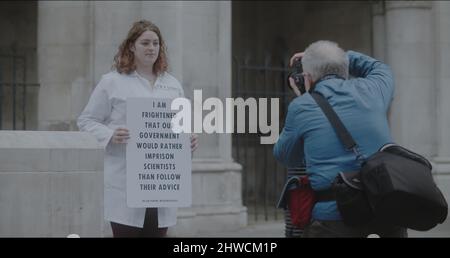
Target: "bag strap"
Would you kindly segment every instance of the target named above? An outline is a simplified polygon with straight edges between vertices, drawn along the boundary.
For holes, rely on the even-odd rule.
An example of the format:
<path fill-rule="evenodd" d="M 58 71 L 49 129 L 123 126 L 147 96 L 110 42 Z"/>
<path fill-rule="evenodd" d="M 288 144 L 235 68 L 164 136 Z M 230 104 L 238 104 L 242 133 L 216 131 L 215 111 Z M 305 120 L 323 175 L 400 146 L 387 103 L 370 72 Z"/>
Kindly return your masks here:
<path fill-rule="evenodd" d="M 347 129 L 329 103 L 324 96 L 314 91 L 309 93 L 321 109 L 334 129 L 338 137 L 342 143 L 348 151 L 353 151 L 357 157 L 357 160 L 364 159 L 360 152 L 359 152 L 357 143 L 356 143 Z"/>

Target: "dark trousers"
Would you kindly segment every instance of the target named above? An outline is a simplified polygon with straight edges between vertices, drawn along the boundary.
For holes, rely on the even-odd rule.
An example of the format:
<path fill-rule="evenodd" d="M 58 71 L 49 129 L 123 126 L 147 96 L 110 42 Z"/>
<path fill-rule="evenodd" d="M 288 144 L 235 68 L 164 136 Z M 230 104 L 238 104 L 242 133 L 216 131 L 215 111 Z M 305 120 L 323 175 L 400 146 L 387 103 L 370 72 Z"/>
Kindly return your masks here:
<path fill-rule="evenodd" d="M 391 226 L 382 225 L 377 223 L 373 223 L 369 225 L 362 227 L 352 227 L 345 225 L 343 221 L 323 221 L 313 220 L 304 230 L 302 237 L 307 238 L 351 238 L 349 237 L 358 238 L 364 238 L 371 234 L 375 234 L 380 237 L 395 238 L 403 238 L 407 237 L 407 232 L 406 228 Z"/>
<path fill-rule="evenodd" d="M 145 237 L 165 237 L 167 233 L 167 228 L 158 228 L 158 219 L 157 208 L 147 208 L 146 211 L 144 224 L 143 228 L 136 227 L 120 224 L 111 221 L 112 233 L 113 231 L 113 237 L 117 238 L 134 237 L 132 238 Z"/>

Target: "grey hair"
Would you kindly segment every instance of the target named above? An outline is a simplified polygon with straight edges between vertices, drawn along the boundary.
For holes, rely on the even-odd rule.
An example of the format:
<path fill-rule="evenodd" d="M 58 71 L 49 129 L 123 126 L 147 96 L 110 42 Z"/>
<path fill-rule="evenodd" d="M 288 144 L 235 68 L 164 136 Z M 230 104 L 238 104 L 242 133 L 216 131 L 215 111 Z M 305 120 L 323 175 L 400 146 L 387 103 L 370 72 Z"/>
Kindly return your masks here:
<path fill-rule="evenodd" d="M 347 56 L 345 52 L 339 47 L 337 43 L 331 41 L 321 40 L 313 43 L 307 47 L 301 60 L 304 72 L 309 73 L 314 81 L 316 81 L 322 77 L 328 74 L 335 74 L 344 78 L 348 80 L 349 72 L 349 61 Z"/>

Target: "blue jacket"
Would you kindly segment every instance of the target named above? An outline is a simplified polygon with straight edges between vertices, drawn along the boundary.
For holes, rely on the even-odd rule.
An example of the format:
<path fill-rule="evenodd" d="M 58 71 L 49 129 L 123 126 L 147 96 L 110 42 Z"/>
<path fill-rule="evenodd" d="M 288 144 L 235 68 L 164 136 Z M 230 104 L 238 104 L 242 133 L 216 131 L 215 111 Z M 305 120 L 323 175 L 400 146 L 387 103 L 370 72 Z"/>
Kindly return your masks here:
<path fill-rule="evenodd" d="M 394 88 L 393 76 L 389 67 L 381 62 L 363 54 L 348 50 L 349 66 L 349 73 L 354 78 L 346 80 L 335 78 L 319 81 L 316 85 L 314 90 L 320 93 L 327 99 L 358 145 L 361 153 L 366 157 L 370 156 L 386 143 L 392 142 L 387 117 L 387 112 L 393 96 Z M 289 106 L 284 129 L 274 147 L 274 156 L 287 167 L 300 167 L 304 161 L 313 190 L 323 190 L 329 188 L 332 182 L 339 172 L 359 170 L 360 166 L 353 152 L 346 151 L 326 117 L 308 92 L 292 100 Z M 312 217 L 318 220 L 341 220 L 335 201 L 317 203 L 314 207 Z"/>

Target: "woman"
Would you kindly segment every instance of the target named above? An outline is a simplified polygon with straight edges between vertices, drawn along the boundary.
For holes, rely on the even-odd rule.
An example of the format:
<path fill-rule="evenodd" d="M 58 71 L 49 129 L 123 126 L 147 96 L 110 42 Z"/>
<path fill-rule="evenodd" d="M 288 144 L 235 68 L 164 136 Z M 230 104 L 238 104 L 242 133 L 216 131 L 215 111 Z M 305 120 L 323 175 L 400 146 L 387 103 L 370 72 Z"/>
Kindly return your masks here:
<path fill-rule="evenodd" d="M 178 81 L 166 71 L 168 67 L 164 41 L 157 26 L 145 19 L 134 23 L 127 36 L 120 46 L 118 52 L 114 58 L 114 70 L 104 75 L 94 90 L 86 107 L 78 119 L 78 125 L 81 131 L 91 132 L 105 147 L 104 177 L 105 189 L 104 195 L 105 213 L 105 219 L 110 221 L 114 237 L 162 237 L 166 235 L 168 227 L 176 224 L 176 208 L 128 208 L 126 202 L 126 174 L 125 145 L 129 137 L 129 132 L 126 126 L 126 98 L 131 97 L 175 98 L 184 96 L 183 88 Z M 191 138 L 191 150 L 194 151 L 198 146 L 198 139 L 194 134 Z"/>

